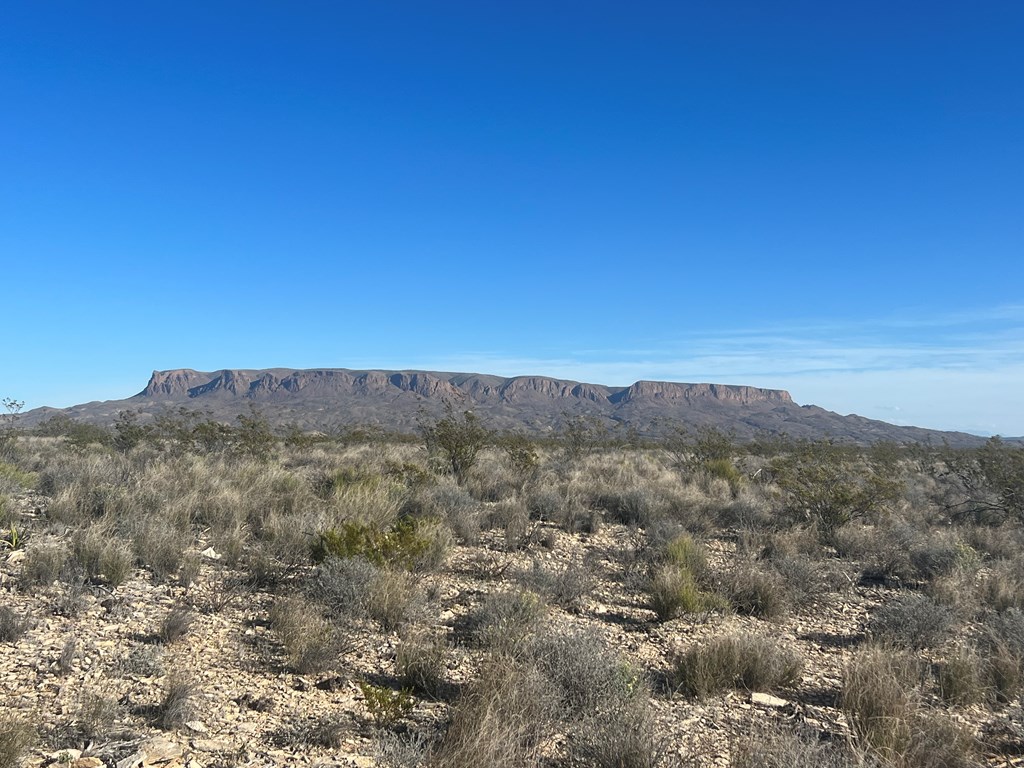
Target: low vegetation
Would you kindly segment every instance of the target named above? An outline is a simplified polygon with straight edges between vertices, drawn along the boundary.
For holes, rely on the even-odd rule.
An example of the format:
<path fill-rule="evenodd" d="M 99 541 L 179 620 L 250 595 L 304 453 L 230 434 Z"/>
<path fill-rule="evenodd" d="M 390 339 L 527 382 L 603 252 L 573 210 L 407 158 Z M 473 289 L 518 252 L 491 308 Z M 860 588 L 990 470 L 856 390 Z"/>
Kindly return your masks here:
<path fill-rule="evenodd" d="M 170 412 L 146 423 L 123 413 L 109 430 L 54 418 L 32 434 L 7 428 L 0 444 L 0 664 L 0 767 L 82 748 L 113 766 L 156 737 L 216 750 L 208 764 L 266 764 L 288 751 L 314 762 L 366 757 L 388 767 L 650 768 L 720 764 L 915 768 L 1009 762 L 1024 752 L 1024 520 L 1020 484 L 1023 450 L 995 439 L 981 450 L 772 441 L 741 445 L 716 429 L 676 430 L 663 441 L 646 443 L 586 417 L 568 417 L 563 434 L 544 441 L 493 433 L 472 413 L 452 409 L 439 419 L 423 417 L 416 440 L 277 432 L 255 411 L 225 425 L 193 411 Z"/>

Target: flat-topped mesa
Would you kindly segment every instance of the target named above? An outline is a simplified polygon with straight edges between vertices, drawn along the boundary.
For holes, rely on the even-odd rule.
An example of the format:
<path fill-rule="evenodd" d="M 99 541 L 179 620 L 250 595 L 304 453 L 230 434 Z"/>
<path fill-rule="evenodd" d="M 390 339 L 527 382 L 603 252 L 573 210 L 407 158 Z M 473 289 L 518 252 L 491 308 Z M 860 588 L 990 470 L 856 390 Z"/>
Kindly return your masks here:
<path fill-rule="evenodd" d="M 695 384 L 649 381 L 638 381 L 615 397 L 617 402 L 624 403 L 645 399 L 666 400 L 682 400 L 688 402 L 700 400 L 709 400 L 738 405 L 751 405 L 757 403 L 792 404 L 792 399 L 788 391 L 737 385 L 726 385 L 702 383 Z"/>

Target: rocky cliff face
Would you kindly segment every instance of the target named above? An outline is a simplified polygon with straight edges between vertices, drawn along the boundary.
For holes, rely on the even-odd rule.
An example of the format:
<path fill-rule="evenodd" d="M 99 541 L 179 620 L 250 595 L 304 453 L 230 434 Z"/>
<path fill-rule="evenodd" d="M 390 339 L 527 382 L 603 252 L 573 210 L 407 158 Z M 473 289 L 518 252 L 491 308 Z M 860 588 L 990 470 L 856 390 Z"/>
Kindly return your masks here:
<path fill-rule="evenodd" d="M 563 429 L 568 421 L 580 417 L 629 428 L 644 436 L 655 436 L 677 427 L 711 426 L 730 431 L 739 439 L 778 434 L 811 439 L 826 437 L 864 443 L 882 440 L 948 442 L 965 446 L 984 442 L 974 436 L 897 426 L 856 416 L 842 416 L 814 406 L 798 406 L 786 391 L 724 384 L 639 381 L 627 387 L 611 387 L 540 376 L 500 377 L 480 374 L 409 371 L 274 368 L 257 370 L 232 368 L 207 373 L 188 369 L 154 371 L 145 389 L 128 399 L 85 404 L 61 410 L 44 408 L 22 415 L 26 427 L 61 413 L 76 419 L 110 426 L 121 411 L 132 410 L 144 421 L 169 408 L 185 407 L 209 413 L 214 418 L 230 422 L 254 405 L 271 421 L 320 430 L 374 426 L 390 431 L 413 432 L 423 414 L 439 416 L 447 406 L 473 410 L 489 427 L 547 434 Z"/>
<path fill-rule="evenodd" d="M 242 397 L 257 400 L 288 394 L 385 394 L 389 391 L 408 392 L 427 398 L 448 398 L 455 402 L 501 402 L 510 404 L 542 400 L 583 401 L 599 404 L 623 404 L 649 400 L 693 402 L 700 400 L 740 405 L 763 403 L 792 404 L 791 396 L 785 391 L 742 386 L 640 381 L 626 388 L 615 388 L 538 376 L 525 376 L 509 378 L 413 371 L 353 371 L 342 369 L 281 370 L 225 370 L 209 373 L 186 369 L 154 371 L 148 385 L 137 397 L 164 399 L 197 398 L 208 396 Z"/>

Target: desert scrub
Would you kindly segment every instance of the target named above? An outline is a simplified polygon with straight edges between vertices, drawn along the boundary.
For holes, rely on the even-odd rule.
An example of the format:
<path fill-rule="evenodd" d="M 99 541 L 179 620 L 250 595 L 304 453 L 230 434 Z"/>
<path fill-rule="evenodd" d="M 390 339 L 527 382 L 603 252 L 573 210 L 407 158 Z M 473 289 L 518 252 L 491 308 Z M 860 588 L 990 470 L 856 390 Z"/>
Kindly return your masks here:
<path fill-rule="evenodd" d="M 641 696 L 646 690 L 638 672 L 630 666 L 618 652 L 612 650 L 600 634 L 592 629 L 564 634 L 551 631 L 537 636 L 530 642 L 528 652 L 537 667 L 554 685 L 564 717 L 571 720 L 584 715 L 591 715 L 603 710 L 620 708 L 626 703 Z"/>
<path fill-rule="evenodd" d="M 275 602 L 270 611 L 269 618 L 271 627 L 277 634 L 285 651 L 288 667 L 300 674 L 309 674 L 323 671 L 336 664 L 344 648 L 342 640 L 334 626 L 323 618 L 314 606 L 298 598 L 283 598 Z"/>
<path fill-rule="evenodd" d="M 4 605 L 0 605 L 0 643 L 12 643 L 18 640 L 27 630 L 27 623 L 18 617 L 17 613 L 11 607 Z"/>
<path fill-rule="evenodd" d="M 423 570 L 436 567 L 443 561 L 450 543 L 442 527 L 435 520 L 408 518 L 399 519 L 390 529 L 383 530 L 355 521 L 346 521 L 335 527 L 321 531 L 313 544 L 311 554 L 314 562 L 320 563 L 329 557 L 344 558 L 361 557 L 378 566 L 393 565 L 413 570 Z"/>
<path fill-rule="evenodd" d="M 836 531 L 854 520 L 883 511 L 899 499 L 904 486 L 895 466 L 871 456 L 858 456 L 828 440 L 796 444 L 788 454 L 775 460 L 769 468 L 783 496 L 786 511 L 794 521 L 813 525 L 825 542 L 830 542 Z"/>
<path fill-rule="evenodd" d="M 519 654 L 528 638 L 538 627 L 546 611 L 546 606 L 539 596 L 527 590 L 510 590 L 492 593 L 485 598 L 482 604 L 467 617 L 466 624 L 467 630 L 477 645 L 502 654 Z"/>
<path fill-rule="evenodd" d="M 738 564 L 735 568 L 723 575 L 721 588 L 730 605 L 740 614 L 770 620 L 781 619 L 788 613 L 792 600 L 788 586 L 781 574 L 772 569 L 763 567 L 759 564 L 747 562 Z"/>
<path fill-rule="evenodd" d="M 676 689 L 685 695 L 696 698 L 704 698 L 732 688 L 754 691 L 762 691 L 795 685 L 800 680 L 803 669 L 803 661 L 797 653 L 782 646 L 770 639 L 747 634 L 731 634 L 717 637 L 702 645 L 690 649 L 676 656 L 672 662 L 671 678 Z"/>
<path fill-rule="evenodd" d="M 570 743 L 571 752 L 581 764 L 595 768 L 656 768 L 662 765 L 667 746 L 655 733 L 655 722 L 646 698 L 638 698 L 631 701 L 615 703 L 598 713 L 582 720 L 576 728 Z"/>
<path fill-rule="evenodd" d="M 436 459 L 439 466 L 451 472 L 459 485 L 463 485 L 467 479 L 469 472 L 477 462 L 481 451 L 494 440 L 492 432 L 483 426 L 472 412 L 468 410 L 459 415 L 449 406 L 444 417 L 435 421 L 421 418 L 419 426 L 427 451 Z"/>
<path fill-rule="evenodd" d="M 16 715 L 11 710 L 6 711 L 0 711 L 0 768 L 16 768 L 21 762 L 22 756 L 36 740 L 36 733 L 28 721 Z"/>
<path fill-rule="evenodd" d="M 896 652 L 889 648 L 869 646 L 860 651 L 847 666 L 842 695 L 842 706 L 859 747 L 883 764 L 911 768 L 929 768 L 933 766 L 974 766 L 974 741 L 963 727 L 953 723 L 944 713 L 928 711 L 922 707 L 919 685 L 922 679 L 922 666 L 911 654 Z"/>
<path fill-rule="evenodd" d="M 431 768 L 464 768 L 468 766 L 509 766 L 532 765 L 542 740 L 552 729 L 558 715 L 557 698 L 550 682 L 535 667 L 503 657 L 487 664 L 454 705 L 447 730 L 430 763 Z"/>
<path fill-rule="evenodd" d="M 870 621 L 868 631 L 878 642 L 908 649 L 922 649 L 937 646 L 948 636 L 953 624 L 953 615 L 948 608 L 937 603 L 929 596 L 912 594 L 900 596 L 878 609 Z"/>

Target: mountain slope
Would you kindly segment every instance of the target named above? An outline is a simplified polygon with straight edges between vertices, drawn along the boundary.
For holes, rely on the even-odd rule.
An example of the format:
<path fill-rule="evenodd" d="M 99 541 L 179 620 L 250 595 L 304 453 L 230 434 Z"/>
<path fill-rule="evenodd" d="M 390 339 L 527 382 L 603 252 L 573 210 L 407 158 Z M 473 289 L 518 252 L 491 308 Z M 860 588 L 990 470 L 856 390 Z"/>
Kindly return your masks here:
<path fill-rule="evenodd" d="M 946 440 L 955 445 L 976 445 L 983 441 L 975 436 L 898 426 L 853 415 L 843 416 L 818 407 L 796 405 L 787 391 L 735 385 L 639 381 L 628 387 L 613 387 L 538 376 L 500 377 L 480 374 L 409 371 L 274 368 L 270 369 L 227 369 L 211 372 L 182 369 L 154 372 L 144 390 L 126 399 L 83 404 L 64 409 L 40 408 L 24 415 L 22 424 L 30 427 L 58 413 L 91 423 L 111 424 L 122 409 L 137 412 L 144 421 L 161 412 L 182 407 L 207 412 L 213 419 L 230 420 L 254 407 L 276 424 L 294 423 L 306 429 L 330 430 L 348 426 L 377 426 L 389 431 L 412 432 L 421 413 L 437 417 L 449 405 L 457 410 L 472 409 L 491 427 L 544 434 L 556 431 L 573 418 L 586 417 L 635 429 L 641 435 L 654 436 L 678 426 L 712 426 L 734 432 L 739 439 L 781 434 L 810 439 L 825 437 L 862 443 L 884 440 L 921 442 Z"/>

